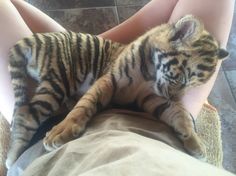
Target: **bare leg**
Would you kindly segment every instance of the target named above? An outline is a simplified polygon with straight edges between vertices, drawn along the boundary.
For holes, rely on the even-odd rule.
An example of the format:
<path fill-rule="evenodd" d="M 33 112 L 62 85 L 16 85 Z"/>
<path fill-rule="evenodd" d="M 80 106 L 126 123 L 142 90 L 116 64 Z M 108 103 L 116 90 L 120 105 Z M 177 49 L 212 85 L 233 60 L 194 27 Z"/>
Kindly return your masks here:
<path fill-rule="evenodd" d="M 25 22 L 31 30 L 33 32 L 49 32 L 64 31 L 65 29 L 59 24 L 47 15 L 38 9 L 24 1 L 25 0 L 11 0 L 14 5 L 24 20 Z"/>
<path fill-rule="evenodd" d="M 0 80 L 1 84 L 0 89 L 0 109 L 2 113 L 10 123 L 11 120 L 14 103 L 14 97 L 13 90 L 9 73 L 7 67 L 8 69 L 8 56 L 9 48 L 15 44 L 18 40 L 24 37 L 28 36 L 32 34 L 30 30 L 22 19 L 20 15 L 12 4 L 9 0 L 0 0 L 0 40 Z"/>
<path fill-rule="evenodd" d="M 61 31 L 65 30 L 64 28 L 49 17 L 37 9 L 22 0 L 12 0 L 12 2 L 9 0 L 0 0 L 0 44 L 0 81 L 2 86 L 0 86 L 0 108 L 1 112 L 10 124 L 12 116 L 14 104 L 14 95 L 10 77 L 8 70 L 8 53 L 10 48 L 19 40 L 32 34 L 32 32 L 44 32 Z"/>
<path fill-rule="evenodd" d="M 187 14 L 192 14 L 197 17 L 201 19 L 205 25 L 206 29 L 220 42 L 222 47 L 225 48 L 227 43 L 232 23 L 234 4 L 234 0 L 179 0 L 176 6 L 171 15 L 169 22 L 177 21 L 181 17 Z M 183 98 L 183 103 L 187 110 L 189 110 L 195 118 L 201 109 L 203 104 L 207 99 L 213 86 L 221 64 L 221 62 L 219 61 L 217 70 L 213 77 L 205 84 L 197 88 L 193 88 L 192 90 L 188 91 L 186 95 Z"/>
<path fill-rule="evenodd" d="M 128 43 L 135 39 L 137 36 L 143 33 L 150 28 L 160 24 L 164 22 L 173 22 L 187 14 L 192 14 L 201 19 L 204 23 L 208 31 L 215 36 L 217 40 L 221 43 L 222 47 L 226 47 L 232 23 L 233 14 L 234 2 L 233 0 L 153 0 L 137 13 L 129 19 L 120 25 L 100 35 L 103 36 L 102 37 L 125 43 Z M 204 102 L 206 101 L 215 81 L 221 62 L 219 62 L 217 71 L 208 83 L 204 85 L 189 91 L 187 93 L 183 98 L 183 103 L 187 110 L 196 118 L 198 113 L 201 109 Z"/>

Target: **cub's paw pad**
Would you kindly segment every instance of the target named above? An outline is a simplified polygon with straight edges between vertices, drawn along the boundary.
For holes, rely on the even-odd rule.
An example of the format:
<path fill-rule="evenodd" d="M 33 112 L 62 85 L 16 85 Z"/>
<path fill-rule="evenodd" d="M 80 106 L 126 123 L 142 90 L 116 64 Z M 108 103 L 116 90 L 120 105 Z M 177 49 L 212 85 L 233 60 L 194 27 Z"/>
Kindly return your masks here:
<path fill-rule="evenodd" d="M 84 127 L 82 127 L 78 124 L 70 124 L 72 123 L 66 124 L 61 123 L 54 127 L 53 127 L 51 131 L 47 133 L 43 141 L 45 149 L 48 151 L 50 151 L 54 150 L 58 148 L 64 144 L 74 139 L 79 136 L 82 131 L 83 131 Z"/>

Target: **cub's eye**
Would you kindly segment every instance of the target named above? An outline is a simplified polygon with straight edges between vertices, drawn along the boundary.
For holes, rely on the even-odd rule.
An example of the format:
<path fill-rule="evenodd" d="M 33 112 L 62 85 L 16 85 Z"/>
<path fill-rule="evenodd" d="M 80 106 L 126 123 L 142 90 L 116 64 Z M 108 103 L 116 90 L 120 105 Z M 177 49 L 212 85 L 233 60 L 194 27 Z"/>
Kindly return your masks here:
<path fill-rule="evenodd" d="M 177 85 L 178 83 L 178 81 L 174 79 L 169 79 L 170 86 L 171 85 Z"/>
<path fill-rule="evenodd" d="M 186 81 L 184 75 L 179 75 L 175 80 L 176 84 L 181 85 L 186 83 Z"/>
<path fill-rule="evenodd" d="M 177 82 L 181 82 L 182 78 L 182 76 L 178 76 L 176 79 Z"/>

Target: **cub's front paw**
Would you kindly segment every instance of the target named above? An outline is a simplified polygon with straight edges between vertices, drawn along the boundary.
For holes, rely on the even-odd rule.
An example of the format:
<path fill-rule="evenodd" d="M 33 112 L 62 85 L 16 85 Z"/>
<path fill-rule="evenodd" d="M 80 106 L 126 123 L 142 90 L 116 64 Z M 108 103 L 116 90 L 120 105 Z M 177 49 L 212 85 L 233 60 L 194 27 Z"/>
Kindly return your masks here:
<path fill-rule="evenodd" d="M 84 130 L 85 128 L 85 123 L 80 122 L 79 124 L 77 121 L 77 120 L 70 118 L 65 118 L 63 121 L 51 129 L 51 131 L 47 132 L 47 133 L 43 141 L 45 149 L 48 151 L 51 151 L 57 148 L 58 148 L 67 142 L 72 140 L 79 136 Z"/>
<path fill-rule="evenodd" d="M 194 134 L 187 139 L 186 139 L 182 142 L 184 142 L 184 147 L 190 155 L 194 156 L 196 158 L 204 161 L 206 158 L 206 151 L 205 147 L 195 132 Z"/>
<path fill-rule="evenodd" d="M 185 111 L 181 111 L 182 113 L 182 115 L 175 119 L 175 131 L 177 132 L 178 136 L 183 143 L 184 145 L 185 150 L 191 155 L 198 159 L 203 160 L 205 160 L 206 154 L 205 147 L 202 143 L 196 132 L 194 130 L 194 125 L 191 120 L 191 117 L 187 114 L 189 113 L 185 113 Z"/>

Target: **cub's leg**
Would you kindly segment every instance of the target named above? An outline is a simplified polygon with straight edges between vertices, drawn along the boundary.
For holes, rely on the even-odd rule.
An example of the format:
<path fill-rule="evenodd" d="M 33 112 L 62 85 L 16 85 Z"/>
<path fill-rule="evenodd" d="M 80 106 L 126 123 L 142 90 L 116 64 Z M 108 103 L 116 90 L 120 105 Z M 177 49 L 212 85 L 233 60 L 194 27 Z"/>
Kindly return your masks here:
<path fill-rule="evenodd" d="M 178 137 L 183 141 L 184 147 L 187 151 L 190 154 L 195 157 L 199 159 L 204 159 L 205 157 L 205 148 L 198 136 L 195 130 L 194 123 L 194 122 L 189 112 L 185 109 L 181 103 L 173 102 L 169 102 L 169 106 L 163 113 L 160 118 L 163 121 L 172 126 L 177 133 Z"/>
<path fill-rule="evenodd" d="M 33 128 L 27 129 L 28 125 L 29 124 L 33 123 L 28 119 L 25 120 L 24 117 L 28 112 L 28 107 L 25 105 L 28 103 L 27 88 L 28 87 L 27 82 L 27 76 L 25 59 L 22 55 L 18 55 L 18 53 L 16 49 L 12 49 L 9 55 L 9 65 L 8 67 L 11 77 L 12 84 L 14 92 L 15 101 L 14 110 L 11 127 L 11 135 L 10 148 L 8 152 L 6 163 L 7 168 L 11 168 L 10 167 L 24 150 L 24 149 L 27 144 L 25 140 L 26 137 L 28 142 L 28 135 L 32 136 L 31 135 L 37 131 Z"/>
<path fill-rule="evenodd" d="M 55 149 L 59 147 L 67 142 L 72 140 L 79 136 L 83 131 L 85 128 L 87 123 L 92 117 L 94 115 L 102 108 L 106 106 L 110 101 L 113 95 L 114 91 L 114 85 L 112 82 L 111 75 L 105 75 L 95 82 L 94 84 L 80 100 L 66 117 L 63 121 L 56 126 L 52 128 L 50 132 L 47 133 L 45 138 L 44 139 L 44 145 L 46 149 L 50 151 Z"/>
<path fill-rule="evenodd" d="M 8 168 L 12 165 L 15 161 L 24 151 L 41 123 L 49 117 L 50 117 L 53 112 L 57 111 L 63 102 L 65 98 L 60 94 L 56 94 L 50 86 L 50 85 L 43 81 L 40 86 L 37 88 L 35 93 L 29 103 L 25 103 L 25 105 L 17 106 L 14 113 L 12 128 L 11 137 L 11 144 L 10 149 L 8 153 L 6 164 Z"/>
<path fill-rule="evenodd" d="M 152 96 L 146 98 L 144 103 L 143 101 L 142 106 L 147 112 L 149 112 L 153 114 L 153 115 L 172 127 L 177 134 L 180 140 L 182 141 L 187 152 L 193 156 L 199 159 L 203 159 L 205 156 L 205 149 L 195 131 L 194 128 L 193 120 L 190 115 L 182 105 L 182 104 L 177 102 L 169 101 L 166 99 L 158 96 L 154 94 L 150 95 Z"/>
<path fill-rule="evenodd" d="M 23 153 L 27 146 L 31 138 L 35 133 L 39 125 L 29 114 L 29 108 L 26 104 L 26 106 L 21 106 L 16 109 L 15 110 L 13 117 L 13 121 L 11 127 L 11 137 L 10 148 L 8 152 L 6 163 L 7 168 L 9 169 L 12 165 L 22 153 Z"/>

